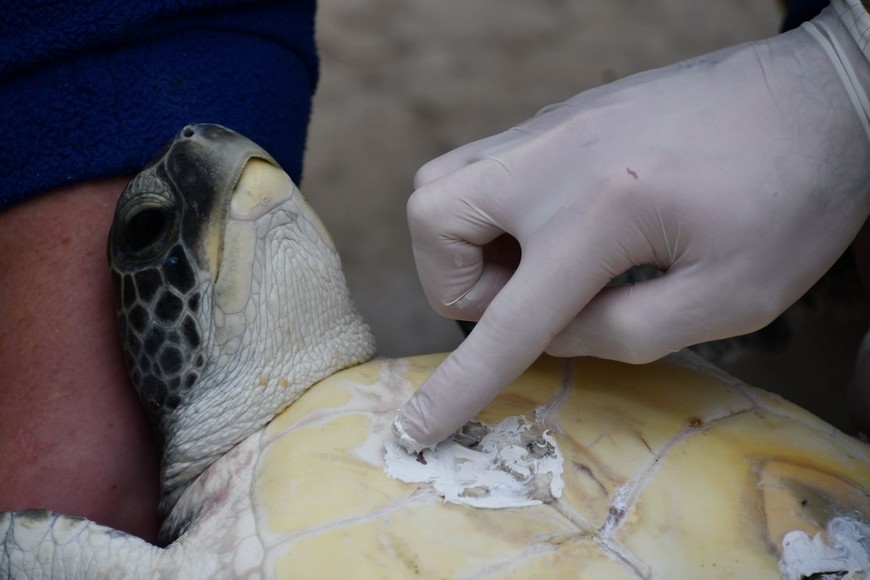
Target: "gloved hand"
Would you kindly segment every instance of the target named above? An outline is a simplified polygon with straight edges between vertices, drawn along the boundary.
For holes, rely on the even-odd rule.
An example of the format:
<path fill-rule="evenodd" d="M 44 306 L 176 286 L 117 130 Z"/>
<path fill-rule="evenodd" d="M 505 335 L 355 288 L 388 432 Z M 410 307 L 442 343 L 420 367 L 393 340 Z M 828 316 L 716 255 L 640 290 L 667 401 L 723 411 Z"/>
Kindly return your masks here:
<path fill-rule="evenodd" d="M 401 411 L 394 426 L 400 441 L 412 452 L 439 442 L 481 410 L 503 387 L 524 371 L 544 351 L 559 356 L 589 355 L 634 363 L 648 362 L 692 344 L 754 331 L 772 320 L 805 292 L 845 250 L 870 212 L 870 102 L 870 64 L 855 38 L 868 37 L 867 15 L 856 0 L 838 0 L 811 24 L 765 41 L 746 44 L 631 77 L 576 96 L 503 133 L 462 147 L 431 162 L 419 170 L 408 213 L 418 274 L 432 306 L 445 317 L 480 321 L 469 337 L 442 363 Z M 604 288 L 612 278 L 637 264 L 653 264 L 667 274 L 636 285 Z"/>

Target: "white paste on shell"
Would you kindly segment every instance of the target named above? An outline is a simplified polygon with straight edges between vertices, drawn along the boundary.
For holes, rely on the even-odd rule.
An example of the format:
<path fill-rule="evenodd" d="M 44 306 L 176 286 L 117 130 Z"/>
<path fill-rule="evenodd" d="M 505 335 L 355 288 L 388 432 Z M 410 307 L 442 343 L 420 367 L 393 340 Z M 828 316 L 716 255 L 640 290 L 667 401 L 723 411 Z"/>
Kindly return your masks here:
<path fill-rule="evenodd" d="M 551 502 L 561 497 L 564 488 L 563 473 L 564 459 L 552 434 L 542 426 L 522 416 L 512 416 L 493 426 L 470 422 L 464 429 L 432 449 L 426 449 L 417 454 L 410 454 L 395 441 L 386 441 L 385 472 L 388 476 L 409 483 L 430 484 L 447 502 L 481 508 L 500 508 L 532 506 Z"/>
<path fill-rule="evenodd" d="M 829 522 L 826 531 L 827 541 L 820 532 L 811 539 L 805 531 L 790 531 L 783 539 L 783 550 L 780 562 L 780 570 L 784 578 L 791 580 L 819 576 L 824 577 L 829 574 L 833 577 L 860 578 L 870 576 L 870 525 L 851 517 L 835 517 Z"/>

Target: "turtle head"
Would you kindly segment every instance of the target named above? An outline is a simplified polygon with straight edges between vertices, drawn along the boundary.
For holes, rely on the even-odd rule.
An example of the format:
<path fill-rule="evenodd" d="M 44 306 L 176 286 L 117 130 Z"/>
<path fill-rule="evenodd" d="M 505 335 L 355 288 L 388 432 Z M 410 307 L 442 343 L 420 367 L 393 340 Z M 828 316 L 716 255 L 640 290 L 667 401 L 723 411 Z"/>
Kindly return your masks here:
<path fill-rule="evenodd" d="M 150 416 L 163 446 L 162 479 L 164 498 L 161 508 L 165 516 L 187 484 L 227 450 L 262 427 L 316 381 L 373 356 L 372 335 L 351 304 L 337 253 L 327 232 L 290 178 L 264 150 L 243 136 L 217 125 L 187 125 L 127 187 L 119 200 L 107 247 L 118 299 L 118 317 L 126 364 L 133 384 Z"/>

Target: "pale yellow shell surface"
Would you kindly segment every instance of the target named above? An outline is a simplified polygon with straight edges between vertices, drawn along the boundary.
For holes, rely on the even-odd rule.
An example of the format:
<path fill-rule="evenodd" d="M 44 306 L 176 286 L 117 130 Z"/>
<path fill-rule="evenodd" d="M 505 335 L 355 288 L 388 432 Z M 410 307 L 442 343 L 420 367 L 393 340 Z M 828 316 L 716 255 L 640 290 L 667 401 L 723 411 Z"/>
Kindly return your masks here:
<path fill-rule="evenodd" d="M 383 475 L 383 454 L 396 410 L 445 356 L 433 355 L 397 360 L 378 360 L 337 374 L 313 387 L 268 427 L 252 490 L 257 519 L 263 524 L 266 563 L 278 578 L 397 578 L 556 577 L 613 578 L 777 578 L 782 537 L 791 530 L 820 531 L 833 514 L 856 511 L 870 522 L 870 449 L 795 406 L 682 358 L 637 367 L 593 359 L 559 360 L 545 357 L 500 395 L 478 419 L 491 424 L 512 415 L 540 416 L 555 436 L 564 457 L 565 492 L 560 500 L 539 506 L 491 510 L 447 504 L 426 484 L 407 484 Z"/>

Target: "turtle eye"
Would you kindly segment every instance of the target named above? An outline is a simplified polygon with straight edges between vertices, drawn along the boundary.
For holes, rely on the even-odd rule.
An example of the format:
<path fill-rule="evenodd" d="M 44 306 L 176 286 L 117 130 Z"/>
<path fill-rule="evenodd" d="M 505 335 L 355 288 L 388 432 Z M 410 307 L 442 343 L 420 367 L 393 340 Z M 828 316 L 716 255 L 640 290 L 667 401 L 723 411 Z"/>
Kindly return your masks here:
<path fill-rule="evenodd" d="M 121 219 L 116 218 L 116 233 L 117 249 L 122 253 L 118 256 L 137 262 L 148 261 L 162 254 L 171 243 L 171 239 L 178 226 L 178 211 L 173 201 L 153 194 L 140 195 L 140 197 L 119 212 Z"/>
<path fill-rule="evenodd" d="M 171 220 L 165 208 L 146 208 L 134 213 L 126 220 L 125 239 L 130 249 L 134 252 L 141 252 L 161 240 L 171 224 Z"/>

